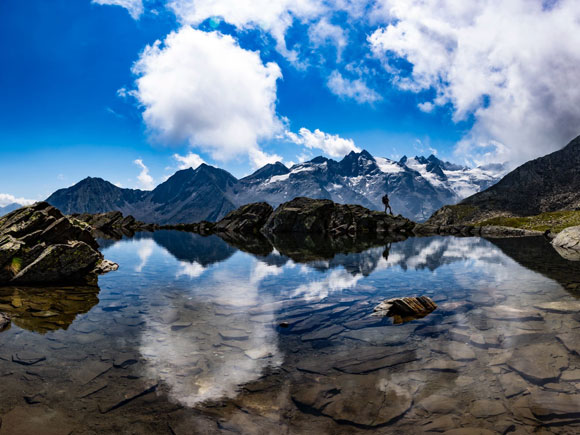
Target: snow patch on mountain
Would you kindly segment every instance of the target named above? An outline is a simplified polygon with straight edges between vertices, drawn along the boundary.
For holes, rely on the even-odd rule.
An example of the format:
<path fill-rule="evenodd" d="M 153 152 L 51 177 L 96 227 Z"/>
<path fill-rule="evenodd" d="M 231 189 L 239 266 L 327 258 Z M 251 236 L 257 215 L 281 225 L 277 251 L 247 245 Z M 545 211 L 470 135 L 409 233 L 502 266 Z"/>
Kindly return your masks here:
<path fill-rule="evenodd" d="M 394 174 L 404 172 L 404 170 L 399 163 L 386 158 L 379 157 L 375 157 L 375 160 L 379 168 L 383 173 L 390 174 Z"/>

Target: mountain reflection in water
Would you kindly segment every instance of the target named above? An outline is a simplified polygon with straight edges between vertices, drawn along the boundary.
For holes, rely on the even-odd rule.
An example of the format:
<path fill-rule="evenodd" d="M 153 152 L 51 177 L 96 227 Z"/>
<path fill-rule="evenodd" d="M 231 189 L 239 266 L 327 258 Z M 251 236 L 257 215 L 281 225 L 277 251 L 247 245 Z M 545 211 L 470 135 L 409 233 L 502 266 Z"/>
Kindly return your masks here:
<path fill-rule="evenodd" d="M 12 329 L 0 333 L 0 374 L 5 373 L 0 417 L 18 404 L 35 385 L 23 380 L 17 366 L 5 355 L 21 355 L 33 347 L 37 356 L 47 358 L 34 367 L 38 374 L 59 367 L 59 376 L 43 377 L 46 390 L 39 404 L 69 417 L 78 427 L 111 432 L 137 420 L 143 433 L 189 433 L 194 428 L 204 433 L 350 433 L 374 429 L 390 433 L 423 433 L 433 426 L 438 433 L 456 427 L 484 427 L 496 432 L 518 427 L 537 428 L 546 424 L 572 434 L 577 427 L 580 402 L 575 374 L 580 365 L 578 329 L 580 325 L 573 285 L 580 273 L 562 257 L 550 255 L 550 247 L 544 239 L 493 240 L 447 237 L 413 238 L 403 241 L 341 240 L 325 241 L 313 237 L 227 240 L 174 231 L 158 231 L 103 244 L 105 257 L 120 264 L 119 271 L 101 277 L 97 305 L 79 311 L 71 327 L 41 335 L 19 329 L 25 326 L 14 319 Z M 371 316 L 375 304 L 390 297 L 429 295 L 439 307 L 425 318 L 394 326 L 391 319 Z M 14 298 L 0 297 L 0 303 L 13 307 Z M 52 394 L 65 388 L 66 396 Z"/>

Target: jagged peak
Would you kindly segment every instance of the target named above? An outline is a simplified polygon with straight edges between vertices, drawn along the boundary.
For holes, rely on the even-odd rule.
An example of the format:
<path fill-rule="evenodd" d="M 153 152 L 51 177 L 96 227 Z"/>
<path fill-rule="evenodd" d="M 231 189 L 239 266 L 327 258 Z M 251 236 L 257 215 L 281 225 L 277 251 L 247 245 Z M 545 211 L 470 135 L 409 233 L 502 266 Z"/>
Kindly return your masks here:
<path fill-rule="evenodd" d="M 278 175 L 286 174 L 291 171 L 280 161 L 273 163 L 269 163 L 258 169 L 251 174 L 241 179 L 244 180 L 258 180 L 270 178 L 271 176 Z"/>
<path fill-rule="evenodd" d="M 363 156 L 369 159 L 375 160 L 372 154 L 365 149 L 363 149 L 359 154 L 359 156 Z"/>
<path fill-rule="evenodd" d="M 312 163 L 319 164 L 324 163 L 329 161 L 330 159 L 327 158 L 323 156 L 318 156 L 309 161 Z"/>

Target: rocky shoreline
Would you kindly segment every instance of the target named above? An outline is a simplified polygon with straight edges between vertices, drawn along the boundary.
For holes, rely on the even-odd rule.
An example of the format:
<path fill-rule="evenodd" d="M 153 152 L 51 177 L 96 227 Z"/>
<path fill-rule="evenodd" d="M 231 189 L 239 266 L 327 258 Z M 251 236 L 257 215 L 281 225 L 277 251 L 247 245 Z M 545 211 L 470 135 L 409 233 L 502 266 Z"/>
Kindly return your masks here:
<path fill-rule="evenodd" d="M 332 201 L 298 197 L 274 209 L 266 203 L 249 204 L 231 212 L 217 223 L 203 221 L 198 223 L 161 226 L 140 222 L 131 216 L 123 216 L 121 212 L 64 216 L 59 210 L 44 201 L 12 212 L 0 219 L 0 285 L 72 283 L 96 283 L 96 275 L 114 270 L 119 266 L 104 260 L 95 237 L 119 239 L 133 236 L 135 232 L 170 229 L 193 232 L 205 236 L 216 234 L 227 242 L 255 253 L 268 253 L 276 246 L 295 246 L 314 245 L 316 240 L 329 241 L 340 250 L 354 244 L 364 245 L 390 242 L 416 236 L 450 235 L 467 237 L 476 236 L 491 238 L 538 236 L 541 232 L 495 226 L 481 227 L 466 225 L 441 225 L 419 224 L 403 217 L 370 210 L 358 205 L 339 204 Z"/>
<path fill-rule="evenodd" d="M 10 213 L 0 219 L 0 285 L 59 284 L 65 283 L 84 284 L 96 284 L 97 276 L 115 269 L 119 266 L 107 261 L 99 251 L 99 246 L 91 232 L 91 227 L 76 220 L 65 217 L 59 210 L 45 202 L 40 202 L 30 206 L 21 208 Z"/>

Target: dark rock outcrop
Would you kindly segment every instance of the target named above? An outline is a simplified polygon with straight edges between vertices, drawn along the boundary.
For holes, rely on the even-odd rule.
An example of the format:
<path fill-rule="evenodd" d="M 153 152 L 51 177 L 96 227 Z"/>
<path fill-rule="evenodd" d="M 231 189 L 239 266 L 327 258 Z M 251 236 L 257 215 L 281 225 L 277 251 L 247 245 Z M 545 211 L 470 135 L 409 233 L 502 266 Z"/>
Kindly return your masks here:
<path fill-rule="evenodd" d="M 454 206 L 446 206 L 435 212 L 427 222 L 433 225 L 450 225 L 479 222 L 489 218 L 500 216 L 531 216 L 546 212 L 565 210 L 576 210 L 580 208 L 580 135 L 562 149 L 548 155 L 528 162 L 515 169 L 504 177 L 496 184 L 483 191 L 469 197 Z"/>
<path fill-rule="evenodd" d="M 215 225 L 214 231 L 219 232 L 234 233 L 247 235 L 248 234 L 258 234 L 270 217 L 274 210 L 270 205 L 264 202 L 245 205 L 231 212 Z"/>
<path fill-rule="evenodd" d="M 325 235 L 332 237 L 379 234 L 383 233 L 404 234 L 412 235 L 412 229 L 416 224 L 401 216 L 392 216 L 385 213 L 370 210 L 358 205 L 350 205 L 338 204 L 328 200 L 319 200 L 308 198 L 300 197 L 281 205 L 274 211 L 262 229 L 263 233 L 278 234 L 291 233 Z"/>
<path fill-rule="evenodd" d="M 148 224 L 138 221 L 132 215 L 125 216 L 119 211 L 112 212 L 93 214 L 86 213 L 82 214 L 74 214 L 69 217 L 72 220 L 79 220 L 89 225 L 93 230 L 93 235 L 98 237 L 102 236 L 116 238 L 120 239 L 124 236 L 132 237 L 136 231 L 154 231 L 158 227 L 153 224 Z"/>
<path fill-rule="evenodd" d="M 94 282 L 98 272 L 113 269 L 117 266 L 106 261 L 98 250 L 98 244 L 92 235 L 90 226 L 77 221 L 72 221 L 65 217 L 59 210 L 44 201 L 12 212 L 0 219 L 0 284 L 37 284 L 73 282 L 77 283 Z"/>

